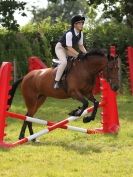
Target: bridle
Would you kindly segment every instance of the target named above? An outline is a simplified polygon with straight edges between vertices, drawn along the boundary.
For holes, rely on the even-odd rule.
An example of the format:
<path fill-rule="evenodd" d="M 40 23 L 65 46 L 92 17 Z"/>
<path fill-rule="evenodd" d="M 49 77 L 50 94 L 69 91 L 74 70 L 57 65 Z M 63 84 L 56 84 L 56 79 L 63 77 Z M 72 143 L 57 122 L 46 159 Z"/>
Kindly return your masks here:
<path fill-rule="evenodd" d="M 107 64 L 106 69 L 107 78 L 106 78 L 109 83 L 110 83 L 111 85 L 113 80 L 117 80 L 118 79 L 118 75 L 113 76 L 111 75 L 110 74 L 112 70 L 113 72 L 113 69 L 117 70 L 117 73 L 119 69 L 118 64 L 118 56 L 114 57 L 109 57 L 108 60 Z"/>

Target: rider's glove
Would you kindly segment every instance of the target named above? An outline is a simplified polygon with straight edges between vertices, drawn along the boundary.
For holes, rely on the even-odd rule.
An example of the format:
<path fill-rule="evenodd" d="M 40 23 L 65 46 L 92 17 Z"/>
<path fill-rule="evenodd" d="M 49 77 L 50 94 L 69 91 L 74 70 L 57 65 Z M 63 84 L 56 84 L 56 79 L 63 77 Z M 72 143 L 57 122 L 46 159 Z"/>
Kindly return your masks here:
<path fill-rule="evenodd" d="M 77 57 L 77 59 L 81 60 L 84 59 L 84 58 L 86 54 L 81 52 L 80 52 Z"/>

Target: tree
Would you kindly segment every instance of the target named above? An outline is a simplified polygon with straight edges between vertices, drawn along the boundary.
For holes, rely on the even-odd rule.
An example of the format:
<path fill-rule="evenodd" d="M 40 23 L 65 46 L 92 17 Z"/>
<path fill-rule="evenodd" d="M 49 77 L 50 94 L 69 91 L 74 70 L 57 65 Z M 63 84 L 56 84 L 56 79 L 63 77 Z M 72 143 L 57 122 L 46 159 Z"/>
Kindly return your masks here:
<path fill-rule="evenodd" d="M 74 1 L 73 2 L 77 0 L 61 0 L 60 2 L 63 3 L 70 2 Z M 57 0 L 49 0 L 49 2 L 56 3 L 59 1 Z"/>
<path fill-rule="evenodd" d="M 4 0 L 6 1 L 0 1 L 0 24 L 4 27 L 10 31 L 18 31 L 19 27 L 19 25 L 15 19 L 14 18 L 14 14 L 16 10 L 19 10 L 19 12 L 22 16 L 26 16 L 26 14 L 24 12 L 25 7 L 26 3 L 24 2 L 20 2 L 13 0 L 14 1 L 8 0 Z"/>
<path fill-rule="evenodd" d="M 65 1 L 65 2 L 61 0 L 56 0 L 58 1 L 50 1 L 48 5 L 47 9 L 36 9 L 36 7 L 33 8 L 32 13 L 34 17 L 33 20 L 35 22 L 39 22 L 45 19 L 49 16 L 51 17 L 52 22 L 56 22 L 58 16 L 60 19 L 66 22 L 70 22 L 71 17 L 76 14 L 80 14 L 84 15 L 87 14 L 89 6 L 88 8 L 88 6 L 86 0 L 82 0 Z"/>
<path fill-rule="evenodd" d="M 93 7 L 96 8 L 100 5 L 103 5 L 103 17 L 107 19 L 108 17 L 109 19 L 114 18 L 117 22 L 121 23 L 121 22 L 125 23 L 128 27 L 133 28 L 133 1 L 131 0 L 116 0 L 118 1 L 114 0 L 88 0 L 88 4 Z"/>
<path fill-rule="evenodd" d="M 117 22 L 121 23 L 121 22 L 125 23 L 128 27 L 133 28 L 133 1 L 131 0 L 116 0 L 118 1 L 114 0 L 87 0 L 89 6 L 93 6 L 94 8 L 98 8 L 100 4 L 101 5 L 103 6 L 103 18 L 108 19 L 114 18 Z M 68 3 L 75 2 L 77 1 L 75 0 L 61 0 L 60 2 Z M 49 3 L 56 3 L 59 1 L 57 0 L 49 0 Z"/>

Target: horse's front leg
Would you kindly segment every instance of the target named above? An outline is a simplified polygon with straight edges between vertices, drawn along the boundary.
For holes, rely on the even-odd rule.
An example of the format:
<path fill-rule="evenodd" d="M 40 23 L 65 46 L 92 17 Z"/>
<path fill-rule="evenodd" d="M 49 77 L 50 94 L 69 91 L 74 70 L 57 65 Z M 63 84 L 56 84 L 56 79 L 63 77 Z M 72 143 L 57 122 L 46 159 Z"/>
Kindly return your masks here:
<path fill-rule="evenodd" d="M 82 94 L 78 91 L 74 92 L 74 94 L 72 96 L 73 98 L 79 101 L 83 104 L 83 106 L 78 108 L 75 110 L 74 110 L 70 113 L 69 114 L 69 115 L 74 116 L 81 116 L 81 115 L 83 112 L 88 106 L 88 100 L 86 100 Z"/>
<path fill-rule="evenodd" d="M 94 108 L 90 116 L 87 116 L 83 118 L 83 122 L 86 123 L 90 122 L 90 121 L 94 120 L 97 112 L 97 110 L 99 106 L 99 102 L 95 99 L 93 95 L 89 96 L 91 95 L 87 96 L 88 99 L 92 102 L 93 102 L 94 106 Z"/>

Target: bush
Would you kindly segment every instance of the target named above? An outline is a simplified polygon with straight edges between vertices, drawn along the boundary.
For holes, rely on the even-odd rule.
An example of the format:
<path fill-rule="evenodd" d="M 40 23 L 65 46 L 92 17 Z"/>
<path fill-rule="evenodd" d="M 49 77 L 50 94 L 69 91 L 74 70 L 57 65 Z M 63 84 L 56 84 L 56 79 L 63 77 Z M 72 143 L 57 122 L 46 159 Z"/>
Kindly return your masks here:
<path fill-rule="evenodd" d="M 64 33 L 66 31 L 69 29 L 69 25 L 66 23 L 59 20 L 61 19 L 57 19 L 57 23 L 54 24 L 52 23 L 50 18 L 49 18 L 45 20 L 41 23 L 40 28 L 41 32 L 45 35 L 50 44 L 51 50 L 52 57 L 53 56 L 55 56 L 55 46 L 58 41 L 60 38 Z"/>
<path fill-rule="evenodd" d="M 120 57 L 122 61 L 122 77 L 121 75 L 122 80 L 122 84 L 125 86 L 124 82 L 125 83 L 127 83 L 128 76 L 127 75 L 127 70 L 126 55 L 125 51 L 128 45 L 129 46 L 133 46 L 133 30 L 129 28 L 128 28 L 123 24 L 117 24 L 113 22 L 108 22 L 106 23 L 95 26 L 97 27 L 94 29 L 88 30 L 90 29 L 85 29 L 85 42 L 88 49 L 91 48 L 96 48 L 94 47 L 109 49 L 109 48 L 111 45 L 115 45 L 117 48 L 117 52 Z"/>
<path fill-rule="evenodd" d="M 47 40 L 45 36 L 41 35 L 37 32 L 25 33 L 20 32 L 22 33 L 8 33 L 0 34 L 0 62 L 7 61 L 11 61 L 16 60 L 17 64 L 17 68 L 18 74 L 19 77 L 26 74 L 28 66 L 27 65 L 27 58 L 33 55 L 39 56 L 46 64 L 50 65 L 51 56 L 49 44 L 48 45 Z M 39 36 L 37 35 L 39 34 Z"/>
<path fill-rule="evenodd" d="M 51 63 L 52 56 L 55 57 L 55 46 L 59 39 L 63 34 L 63 33 L 69 29 L 69 25 L 67 23 L 63 22 L 59 19 L 57 19 L 57 23 L 52 24 L 50 17 L 39 23 L 29 24 L 22 28 L 20 33 L 9 33 L 3 30 L 0 30 L 0 61 L 13 61 L 13 59 L 16 59 L 18 65 L 19 75 L 24 75 L 27 70 L 27 58 L 32 55 L 36 55 L 40 57 L 49 67 Z M 95 25 L 95 28 L 91 27 L 92 28 L 84 28 L 85 44 L 87 49 L 94 48 L 103 48 L 108 49 L 111 44 L 116 45 L 119 54 L 122 61 L 122 77 L 127 78 L 126 71 L 126 67 L 125 50 L 127 46 L 133 46 L 133 30 L 128 28 L 123 24 L 117 24 L 113 22 L 106 22 Z"/>
<path fill-rule="evenodd" d="M 23 34 L 19 33 L 7 33 L 3 35 L 0 35 L 0 44 L 1 42 L 0 49 L 0 58 L 1 62 L 4 61 L 11 61 L 11 62 L 15 59 L 17 61 L 18 67 L 19 75 L 26 73 L 27 63 L 27 57 L 31 56 L 32 55 L 32 51 L 30 47 L 30 45 L 26 38 L 25 38 Z"/>

